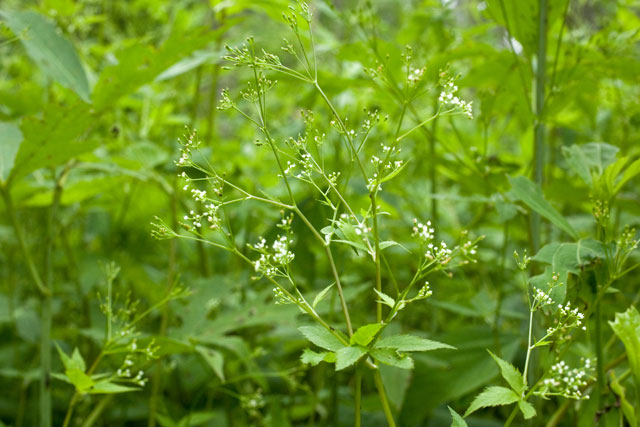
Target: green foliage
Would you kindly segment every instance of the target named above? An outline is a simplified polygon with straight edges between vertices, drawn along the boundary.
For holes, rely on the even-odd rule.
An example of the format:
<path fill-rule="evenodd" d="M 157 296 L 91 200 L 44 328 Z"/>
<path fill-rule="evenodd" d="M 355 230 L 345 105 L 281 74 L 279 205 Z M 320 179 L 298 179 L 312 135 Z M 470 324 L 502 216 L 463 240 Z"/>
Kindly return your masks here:
<path fill-rule="evenodd" d="M 634 1 L 393 1 L 167 1 L 3 0 L 0 15 L 0 390 L 0 426 L 208 426 L 546 425 L 550 427 L 638 424 L 640 397 L 637 300 L 640 151 L 639 26 Z"/>

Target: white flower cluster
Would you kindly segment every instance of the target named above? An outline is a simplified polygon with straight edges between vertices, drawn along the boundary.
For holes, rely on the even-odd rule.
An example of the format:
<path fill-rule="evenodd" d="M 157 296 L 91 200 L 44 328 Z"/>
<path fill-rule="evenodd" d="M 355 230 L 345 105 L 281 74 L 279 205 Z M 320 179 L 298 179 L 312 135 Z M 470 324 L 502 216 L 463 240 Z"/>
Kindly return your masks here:
<path fill-rule="evenodd" d="M 435 236 L 435 230 L 432 226 L 431 221 L 427 221 L 426 224 L 420 223 L 415 217 L 412 222 L 414 223 L 412 236 L 417 237 L 421 240 L 425 242 L 431 241 Z"/>
<path fill-rule="evenodd" d="M 418 292 L 416 299 L 425 299 L 431 296 L 433 292 L 430 288 L 429 282 L 427 280 L 424 285 Z"/>
<path fill-rule="evenodd" d="M 416 85 L 422 78 L 426 69 L 426 67 L 418 68 L 413 68 L 413 67 L 409 69 L 409 72 L 407 76 L 407 80 L 410 86 Z"/>
<path fill-rule="evenodd" d="M 446 78 L 442 84 L 442 90 L 439 97 L 439 102 L 451 107 L 457 108 L 466 116 L 471 119 L 473 118 L 472 106 L 472 102 L 468 102 L 463 100 L 457 95 L 458 87 L 455 83 L 454 79 L 449 77 L 450 78 Z"/>
<path fill-rule="evenodd" d="M 280 268 L 289 264 L 293 261 L 295 254 L 289 250 L 289 245 L 293 242 L 286 236 L 279 236 L 273 243 L 270 249 L 266 243 L 266 239 L 263 238 L 256 244 L 252 248 L 261 254 L 258 260 L 254 261 L 254 270 L 267 276 L 272 277 L 278 275 L 284 275 Z"/>
<path fill-rule="evenodd" d="M 580 312 L 578 307 L 572 308 L 569 300 L 565 305 L 559 304 L 558 307 L 560 315 L 557 328 L 564 328 L 566 329 L 576 327 L 581 327 L 582 330 L 586 330 L 586 326 L 583 325 L 582 322 L 584 318 L 584 314 Z"/>
<path fill-rule="evenodd" d="M 203 220 L 206 220 L 209 224 L 209 229 L 219 229 L 221 225 L 221 220 L 217 213 L 219 206 L 213 203 L 204 206 L 208 209 L 202 213 L 199 213 L 194 210 L 190 210 L 188 215 L 184 215 L 183 219 L 186 221 L 190 221 L 195 228 L 201 228 Z"/>
<path fill-rule="evenodd" d="M 431 260 L 434 260 L 443 265 L 448 263 L 451 259 L 453 251 L 447 247 L 447 244 L 442 240 L 439 246 L 429 243 L 427 246 L 427 250 L 425 254 L 425 257 Z"/>
<path fill-rule="evenodd" d="M 577 368 L 572 368 L 563 361 L 558 362 L 552 366 L 547 378 L 543 380 L 541 390 L 535 393 L 544 397 L 555 395 L 573 399 L 582 400 L 589 399 L 589 395 L 583 394 L 583 390 L 588 384 L 589 373 L 592 369 L 591 360 L 588 358 L 583 360 L 583 367 L 579 369 Z"/>
<path fill-rule="evenodd" d="M 543 307 L 549 305 L 553 304 L 554 302 L 550 295 L 550 292 L 546 292 L 534 286 L 533 289 L 533 294 L 534 300 L 532 305 L 535 309 Z"/>
<path fill-rule="evenodd" d="M 294 302 L 280 289 L 274 286 L 273 291 L 276 305 L 281 305 L 290 304 Z"/>

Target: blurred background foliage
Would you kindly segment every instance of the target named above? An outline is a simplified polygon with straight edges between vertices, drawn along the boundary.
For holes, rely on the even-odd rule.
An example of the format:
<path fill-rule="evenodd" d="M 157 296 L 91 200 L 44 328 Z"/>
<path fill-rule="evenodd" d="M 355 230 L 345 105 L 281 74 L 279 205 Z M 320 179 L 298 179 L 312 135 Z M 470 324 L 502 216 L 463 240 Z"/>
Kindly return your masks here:
<path fill-rule="evenodd" d="M 176 222 L 193 202 L 179 192 L 177 176 L 178 139 L 187 127 L 198 130 L 205 156 L 246 188 L 279 194 L 278 177 L 268 165 L 269 153 L 255 144 L 256 131 L 239 117 L 216 109 L 222 88 L 243 89 L 248 71 L 225 69 L 224 45 L 238 46 L 251 34 L 259 46 L 276 53 L 289 33 L 281 15 L 291 3 L 285 0 L 128 0 L 2 0 L 0 19 L 0 180 L 4 197 L 0 233 L 0 425 L 36 425 L 42 410 L 39 401 L 43 334 L 48 336 L 45 307 L 50 305 L 50 339 L 67 355 L 76 347 L 88 366 L 102 353 L 106 317 L 100 307 L 110 289 L 117 306 L 129 298 L 131 314 L 153 310 L 137 324 L 139 344 L 154 341 L 156 357 L 134 359 L 150 382 L 136 392 L 74 396 L 74 387 L 54 375 L 51 379 L 52 425 L 62 425 L 71 400 L 75 406 L 71 425 L 228 426 L 351 425 L 353 416 L 350 376 L 324 364 L 309 369 L 298 361 L 306 342 L 296 329 L 302 318 L 294 307 L 274 305 L 270 286 L 229 255 L 193 242 L 152 240 L 150 223 L 156 215 Z M 458 83 L 466 99 L 473 100 L 475 118 L 440 118 L 407 138 L 404 151 L 411 154 L 408 168 L 381 193 L 387 236 L 405 236 L 414 217 L 433 220 L 443 238 L 451 240 L 465 229 L 484 236 L 477 265 L 432 280 L 433 298 L 403 314 L 402 329 L 421 332 L 460 349 L 416 356 L 414 372 L 383 369 L 383 377 L 400 426 L 449 425 L 448 405 L 463 411 L 479 389 L 497 378 L 498 371 L 486 348 L 522 365 L 527 306 L 511 253 L 526 248 L 535 253 L 526 211 L 509 193 L 508 175 L 531 175 L 533 158 L 535 54 L 538 41 L 537 0 L 437 0 L 311 1 L 321 81 L 330 97 L 354 125 L 363 121 L 365 107 L 397 119 L 402 106 L 391 87 L 403 80 L 401 54 L 411 45 L 414 65 L 425 68 L 425 93 L 411 104 L 409 119 L 414 125 L 435 109 L 439 74 L 444 69 L 461 76 Z M 581 236 L 593 230 L 591 190 L 568 165 L 562 149 L 591 142 L 606 142 L 631 157 L 640 155 L 640 4 L 634 0 L 558 0 L 549 3 L 546 112 L 547 139 L 543 191 Z M 317 121 L 328 129 L 331 114 L 313 88 L 280 77 L 269 104 L 275 138 L 279 141 L 303 131 L 300 110 L 313 110 Z M 336 254 L 356 325 L 369 323 L 373 317 L 372 268 L 344 247 Z M 275 236 L 280 213 L 248 202 L 235 210 L 232 218 L 240 245 Z M 301 232 L 295 244 L 297 272 L 310 297 L 331 283 L 319 245 Z M 638 179 L 623 188 L 611 213 L 615 227 L 640 224 Z M 603 311 L 606 320 L 638 300 L 636 271 L 617 284 Z M 364 381 L 364 422 L 366 426 L 386 425 L 372 383 Z M 581 412 L 572 404 L 559 425 L 592 425 L 596 408 Z M 317 224 L 324 219 L 323 207 L 300 187 L 300 208 Z M 326 142 L 337 171 L 347 168 L 347 154 L 335 134 Z M 401 249 L 388 252 L 399 280 L 412 274 L 410 261 Z M 470 417 L 470 425 L 499 426 L 506 414 L 500 408 Z M 544 423 L 561 403 L 538 400 L 535 426 Z M 545 222 L 540 232 L 541 243 L 568 240 L 562 231 Z M 102 360 L 97 372 L 117 372 L 126 356 L 124 352 Z M 335 294 L 321 312 L 335 323 L 341 323 Z M 384 64 L 388 81 L 372 80 L 366 70 Z M 51 371 L 60 375 L 66 368 L 51 345 Z M 121 269 L 111 286 L 104 268 L 114 261 Z M 621 411 L 613 406 L 602 416 L 615 424 Z M 166 297 L 181 284 L 191 292 L 176 299 Z M 584 336 L 582 354 L 589 354 L 590 340 Z M 37 290 L 36 275 L 51 295 Z"/>

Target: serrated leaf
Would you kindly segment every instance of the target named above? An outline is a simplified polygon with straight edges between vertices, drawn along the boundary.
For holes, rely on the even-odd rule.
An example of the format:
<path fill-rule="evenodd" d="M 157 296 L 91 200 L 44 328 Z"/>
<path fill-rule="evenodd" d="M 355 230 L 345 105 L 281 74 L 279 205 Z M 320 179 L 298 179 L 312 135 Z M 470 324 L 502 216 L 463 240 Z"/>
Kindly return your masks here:
<path fill-rule="evenodd" d="M 380 323 L 371 324 L 365 325 L 357 329 L 355 333 L 351 336 L 350 343 L 352 345 L 360 345 L 366 347 L 371 341 L 378 332 L 383 328 L 384 324 Z"/>
<path fill-rule="evenodd" d="M 380 297 L 380 302 L 392 308 L 395 306 L 395 301 L 393 298 L 382 292 L 377 290 L 378 289 L 374 288 L 374 292 Z"/>
<path fill-rule="evenodd" d="M 499 366 L 502 376 L 516 393 L 520 396 L 525 391 L 526 387 L 524 379 L 522 375 L 517 368 L 516 369 L 513 365 L 497 356 L 490 351 L 488 351 L 491 356 Z"/>
<path fill-rule="evenodd" d="M 308 365 L 315 366 L 321 362 L 326 360 L 325 359 L 330 352 L 316 352 L 312 350 L 307 348 L 303 352 L 301 356 L 301 362 L 305 364 L 310 364 Z"/>
<path fill-rule="evenodd" d="M 465 420 L 454 410 L 451 407 L 447 406 L 452 418 L 452 422 L 451 427 L 468 427 L 468 426 Z"/>
<path fill-rule="evenodd" d="M 519 396 L 512 390 L 504 387 L 496 386 L 490 386 L 476 396 L 464 415 L 466 417 L 480 408 L 507 405 L 511 404 L 519 400 Z"/>
<path fill-rule="evenodd" d="M 28 174 L 40 168 L 58 166 L 78 155 L 94 149 L 100 142 L 96 140 L 90 142 L 79 138 L 86 130 L 90 124 L 91 112 L 86 106 L 80 103 L 68 106 L 49 104 L 43 108 L 42 114 L 23 118 L 21 128 L 24 138 L 15 157 L 15 163 L 10 175 L 10 179 Z"/>
<path fill-rule="evenodd" d="M 414 365 L 413 359 L 409 356 L 405 354 L 400 354 L 397 350 L 390 348 L 374 348 L 371 352 L 372 357 L 379 361 L 388 365 L 396 367 L 403 369 L 413 369 Z"/>
<path fill-rule="evenodd" d="M 90 102 L 90 89 L 86 74 L 75 49 L 70 41 L 64 37 L 54 24 L 42 15 L 34 11 L 0 11 L 0 16 L 15 35 L 19 37 L 26 50 L 28 55 L 42 70 L 49 78 L 74 91 L 84 102 Z"/>
<path fill-rule="evenodd" d="M 414 351 L 418 352 L 435 350 L 438 349 L 454 349 L 456 348 L 446 344 L 420 337 L 411 335 L 396 335 L 382 338 L 376 343 L 375 348 L 392 348 L 401 351 L 413 352 Z"/>
<path fill-rule="evenodd" d="M 313 325 L 315 326 L 304 326 L 297 329 L 311 342 L 322 348 L 332 351 L 337 351 L 345 347 L 343 343 L 326 329 L 322 327 Z"/>
<path fill-rule="evenodd" d="M 335 284 L 336 283 L 332 283 L 317 294 L 311 306 L 315 309 L 318 304 L 323 300 Z"/>
<path fill-rule="evenodd" d="M 196 350 L 201 356 L 218 377 L 221 381 L 225 382 L 224 367 L 224 355 L 220 352 L 204 346 L 196 346 Z"/>
<path fill-rule="evenodd" d="M 86 369 L 85 363 L 78 349 L 75 348 L 70 358 L 56 343 L 56 347 L 65 370 L 78 370 L 84 372 Z"/>
<path fill-rule="evenodd" d="M 15 158 L 18 152 L 21 143 L 23 139 L 22 133 L 17 125 L 7 122 L 0 122 L 0 184 L 7 180 L 14 165 Z"/>
<path fill-rule="evenodd" d="M 546 200 L 539 186 L 524 176 L 519 176 L 514 178 L 509 177 L 509 181 L 512 187 L 509 193 L 512 197 L 524 203 L 531 209 L 536 212 L 567 233 L 575 239 L 579 239 L 579 235 L 560 213 Z"/>
<path fill-rule="evenodd" d="M 336 371 L 342 370 L 348 368 L 354 364 L 362 357 L 366 354 L 366 350 L 361 347 L 350 346 L 348 347 L 344 347 L 336 351 Z"/>
<path fill-rule="evenodd" d="M 93 380 L 83 371 L 78 369 L 69 369 L 65 371 L 65 375 L 68 379 L 70 383 L 74 385 L 76 389 L 79 393 L 86 393 L 94 384 Z"/>
<path fill-rule="evenodd" d="M 529 419 L 535 416 L 536 415 L 536 411 L 534 407 L 529 403 L 523 400 L 519 400 L 521 401 L 518 401 L 518 406 L 523 415 L 524 419 Z"/>

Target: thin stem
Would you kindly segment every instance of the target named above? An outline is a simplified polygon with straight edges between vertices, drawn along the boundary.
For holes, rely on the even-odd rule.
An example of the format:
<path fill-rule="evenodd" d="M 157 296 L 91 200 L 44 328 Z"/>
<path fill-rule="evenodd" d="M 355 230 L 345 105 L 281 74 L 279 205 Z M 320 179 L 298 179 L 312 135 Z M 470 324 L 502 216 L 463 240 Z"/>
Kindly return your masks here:
<path fill-rule="evenodd" d="M 396 426 L 386 393 L 379 369 L 377 367 L 374 374 L 374 379 L 379 395 L 384 413 L 389 427 L 394 427 Z"/>
<path fill-rule="evenodd" d="M 362 374 L 360 366 L 357 366 L 355 375 L 354 379 L 355 385 L 355 391 L 354 406 L 355 416 L 354 427 L 361 427 L 361 407 L 362 385 Z"/>
<path fill-rule="evenodd" d="M 531 344 L 533 324 L 533 315 L 534 311 L 530 309 L 529 326 L 527 344 L 527 351 L 524 368 L 523 377 L 526 384 L 528 381 L 527 375 L 528 371 L 529 363 L 531 352 L 533 348 Z"/>
<path fill-rule="evenodd" d="M 376 288 L 378 292 L 382 292 L 381 275 L 381 270 L 379 236 L 377 216 L 377 208 L 376 193 L 375 189 L 370 194 L 373 222 L 373 235 L 375 250 L 375 255 L 374 259 L 375 263 L 376 279 Z M 376 301 L 376 319 L 379 324 L 382 320 L 382 304 L 379 298 Z"/>

